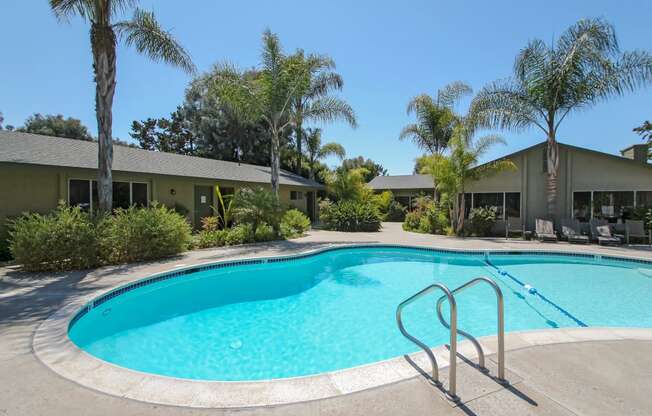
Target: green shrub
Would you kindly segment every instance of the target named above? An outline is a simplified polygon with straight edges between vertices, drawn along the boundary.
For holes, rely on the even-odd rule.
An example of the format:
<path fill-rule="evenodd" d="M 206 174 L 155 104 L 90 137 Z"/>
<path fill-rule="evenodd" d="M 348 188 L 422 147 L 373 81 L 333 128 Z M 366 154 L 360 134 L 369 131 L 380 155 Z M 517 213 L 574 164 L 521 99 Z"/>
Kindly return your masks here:
<path fill-rule="evenodd" d="M 83 269 L 98 265 L 98 245 L 97 230 L 103 228 L 97 222 L 92 220 L 90 216 L 78 207 L 70 207 L 60 204 L 58 208 L 48 215 L 32 214 L 26 214 L 14 220 L 9 223 L 10 251 L 16 261 L 21 264 L 25 270 L 33 271 Z"/>
<path fill-rule="evenodd" d="M 255 236 L 253 226 L 250 224 L 240 224 L 230 229 L 229 228 L 226 238 L 226 245 L 236 245 L 248 243 L 254 241 Z"/>
<path fill-rule="evenodd" d="M 293 209 L 286 211 L 281 220 L 280 227 L 282 238 L 293 238 L 301 236 L 310 228 L 310 220 L 304 213 L 296 209 Z"/>
<path fill-rule="evenodd" d="M 216 231 L 220 229 L 220 218 L 216 216 L 207 216 L 209 217 L 204 217 L 201 219 L 202 229 L 204 231 Z"/>
<path fill-rule="evenodd" d="M 469 227 L 472 234 L 476 236 L 487 236 L 491 231 L 496 221 L 496 215 L 497 211 L 495 207 L 479 207 L 471 210 L 469 216 Z"/>
<path fill-rule="evenodd" d="M 228 230 L 217 230 L 209 231 L 203 230 L 197 235 L 196 242 L 196 246 L 199 248 L 220 247 L 225 245 L 228 232 Z"/>
<path fill-rule="evenodd" d="M 353 232 L 360 231 L 378 231 L 381 226 L 381 219 L 376 204 L 370 201 L 359 201 L 343 200 L 333 204 L 320 204 L 320 209 L 326 209 L 321 215 L 321 218 L 327 228 L 332 230 Z"/>
<path fill-rule="evenodd" d="M 278 236 L 273 227 L 267 224 L 263 223 L 258 225 L 258 226 L 254 233 L 254 240 L 257 242 L 261 242 L 270 241 L 278 239 Z"/>
<path fill-rule="evenodd" d="M 426 197 L 416 204 L 416 209 L 406 214 L 402 229 L 409 231 L 415 231 L 423 233 L 440 234 L 446 234 L 449 223 L 448 212 L 442 207 Z"/>
<path fill-rule="evenodd" d="M 393 200 L 389 206 L 384 220 L 390 222 L 404 222 L 407 210 L 404 206 L 397 201 Z"/>
<path fill-rule="evenodd" d="M 407 231 L 418 231 L 420 227 L 420 223 L 421 217 L 418 212 L 409 212 L 405 215 L 405 219 L 403 225 L 403 229 Z"/>
<path fill-rule="evenodd" d="M 113 215 L 107 217 L 101 242 L 102 258 L 108 263 L 117 263 L 146 260 L 169 256 L 185 251 L 191 243 L 191 227 L 183 216 L 165 206 L 154 203 L 148 208 L 141 208 L 133 207 L 115 210 Z"/>
<path fill-rule="evenodd" d="M 265 223 L 270 225 L 277 230 L 282 213 L 279 201 L 275 194 L 262 188 L 252 188 L 242 188 L 238 190 L 233 199 L 233 216 L 237 224 L 251 224 L 255 232 L 259 224 Z"/>

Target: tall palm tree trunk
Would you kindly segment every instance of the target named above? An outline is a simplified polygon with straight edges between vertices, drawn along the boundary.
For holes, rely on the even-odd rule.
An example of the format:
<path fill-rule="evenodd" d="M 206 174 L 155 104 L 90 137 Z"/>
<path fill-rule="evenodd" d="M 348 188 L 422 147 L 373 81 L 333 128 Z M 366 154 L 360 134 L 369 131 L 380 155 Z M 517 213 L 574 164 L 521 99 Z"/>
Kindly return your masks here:
<path fill-rule="evenodd" d="M 116 39 L 114 31 L 110 25 L 94 24 L 91 27 L 91 40 L 93 56 L 93 65 L 96 87 L 96 115 L 98 127 L 98 143 L 99 147 L 98 160 L 98 192 L 99 210 L 103 212 L 110 212 L 112 208 L 112 166 L 113 154 L 112 131 L 112 107 L 116 83 Z"/>
<path fill-rule="evenodd" d="M 280 166 L 279 133 L 276 129 L 272 129 L 271 146 L 271 150 L 270 154 L 271 158 L 270 162 L 271 172 L 271 184 L 272 190 L 277 197 L 279 193 L 279 182 Z"/>
<path fill-rule="evenodd" d="M 302 144 L 303 140 L 302 133 L 302 118 L 297 116 L 295 133 L 296 139 L 297 156 L 296 169 L 296 173 L 301 176 L 302 164 Z M 298 110 L 302 111 L 302 109 L 298 106 Z"/>
<path fill-rule="evenodd" d="M 547 206 L 548 214 L 552 219 L 556 218 L 557 212 L 557 189 L 559 165 L 559 147 L 556 141 L 554 131 L 548 134 L 547 147 L 547 187 L 546 191 L 547 197 Z"/>

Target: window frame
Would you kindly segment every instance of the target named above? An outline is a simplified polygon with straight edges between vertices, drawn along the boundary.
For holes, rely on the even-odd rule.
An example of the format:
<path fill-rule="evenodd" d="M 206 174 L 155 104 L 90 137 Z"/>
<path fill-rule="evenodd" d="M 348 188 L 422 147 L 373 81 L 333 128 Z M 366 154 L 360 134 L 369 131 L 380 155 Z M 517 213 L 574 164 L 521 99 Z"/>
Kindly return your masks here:
<path fill-rule="evenodd" d="M 633 207 L 636 208 L 638 207 L 638 203 L 637 192 L 652 192 L 652 189 L 628 189 L 608 190 L 597 188 L 599 189 L 588 189 L 580 188 L 578 189 L 573 189 L 571 192 L 570 215 L 571 218 L 574 218 L 573 211 L 574 204 L 575 200 L 575 193 L 590 193 L 590 219 L 594 219 L 593 205 L 594 203 L 594 192 L 633 192 Z"/>
<path fill-rule="evenodd" d="M 89 195 L 90 199 L 89 204 L 89 211 L 93 212 L 94 208 L 93 199 L 94 194 L 93 189 L 93 183 L 98 181 L 95 179 L 91 179 L 75 177 L 71 177 L 67 179 L 67 202 L 70 206 L 70 195 L 71 197 L 70 189 L 71 181 L 84 181 L 88 182 L 89 188 Z M 147 194 L 145 207 L 149 207 L 151 201 L 150 194 L 150 183 L 146 181 L 113 181 L 113 183 L 120 182 L 129 184 L 129 198 L 130 206 L 134 204 L 133 201 L 133 184 L 144 184 L 146 187 L 146 194 Z"/>
<path fill-rule="evenodd" d="M 507 208 L 506 204 L 507 194 L 519 194 L 519 218 L 523 218 L 523 195 L 521 191 L 512 191 L 490 192 L 464 192 L 464 195 L 471 194 L 471 205 L 468 209 L 470 214 L 470 210 L 474 209 L 477 201 L 476 195 L 481 194 L 503 194 L 502 201 L 502 215 L 496 218 L 498 220 L 506 220 L 506 212 Z"/>

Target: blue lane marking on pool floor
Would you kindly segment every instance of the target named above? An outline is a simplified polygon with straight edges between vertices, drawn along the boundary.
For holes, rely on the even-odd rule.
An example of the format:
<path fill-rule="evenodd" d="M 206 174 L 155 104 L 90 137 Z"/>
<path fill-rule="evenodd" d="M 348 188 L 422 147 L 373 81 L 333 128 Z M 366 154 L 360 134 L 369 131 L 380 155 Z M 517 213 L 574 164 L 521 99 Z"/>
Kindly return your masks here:
<path fill-rule="evenodd" d="M 588 327 L 588 325 L 573 315 L 568 311 L 562 307 L 546 297 L 537 290 L 533 295 L 537 296 L 543 301 L 547 303 L 564 315 L 575 322 L 581 327 Z M 489 266 L 493 268 L 497 271 L 499 275 L 508 277 L 518 284 L 523 287 L 527 285 L 522 282 L 522 281 L 508 272 L 504 270 L 502 270 L 491 262 L 488 258 L 483 261 Z"/>

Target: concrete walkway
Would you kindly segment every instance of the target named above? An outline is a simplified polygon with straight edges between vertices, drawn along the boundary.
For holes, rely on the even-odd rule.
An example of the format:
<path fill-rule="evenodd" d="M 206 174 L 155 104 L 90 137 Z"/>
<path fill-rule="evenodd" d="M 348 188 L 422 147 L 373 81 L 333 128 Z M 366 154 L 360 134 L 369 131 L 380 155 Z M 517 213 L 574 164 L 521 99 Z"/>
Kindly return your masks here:
<path fill-rule="evenodd" d="M 79 296 L 89 296 L 117 285 L 183 264 L 192 264 L 241 257 L 281 254 L 341 243 L 395 243 L 469 249 L 553 249 L 652 258 L 649 247 L 619 248 L 589 246 L 583 247 L 499 239 L 461 239 L 402 232 L 399 224 L 386 224 L 382 232 L 357 234 L 317 231 L 297 240 L 214 250 L 200 250 L 162 261 L 59 274 L 27 274 L 14 267 L 0 268 L 0 415 L 133 415 L 276 414 L 290 415 L 337 414 L 437 415 L 472 414 L 484 415 L 567 414 L 597 415 L 602 414 L 652 414 L 652 340 L 631 340 L 576 343 L 533 347 L 511 352 L 507 356 L 509 370 L 520 380 L 510 389 L 500 387 L 470 367 L 460 366 L 458 380 L 462 397 L 475 397 L 460 407 L 454 409 L 425 380 L 418 378 L 376 389 L 327 400 L 281 407 L 232 412 L 158 406 L 106 395 L 80 386 L 57 375 L 39 362 L 32 352 L 32 336 L 37 326 L 49 315 Z M 479 394 L 464 394 L 463 385 L 479 388 Z M 468 378 L 479 378 L 485 383 L 464 381 Z"/>

